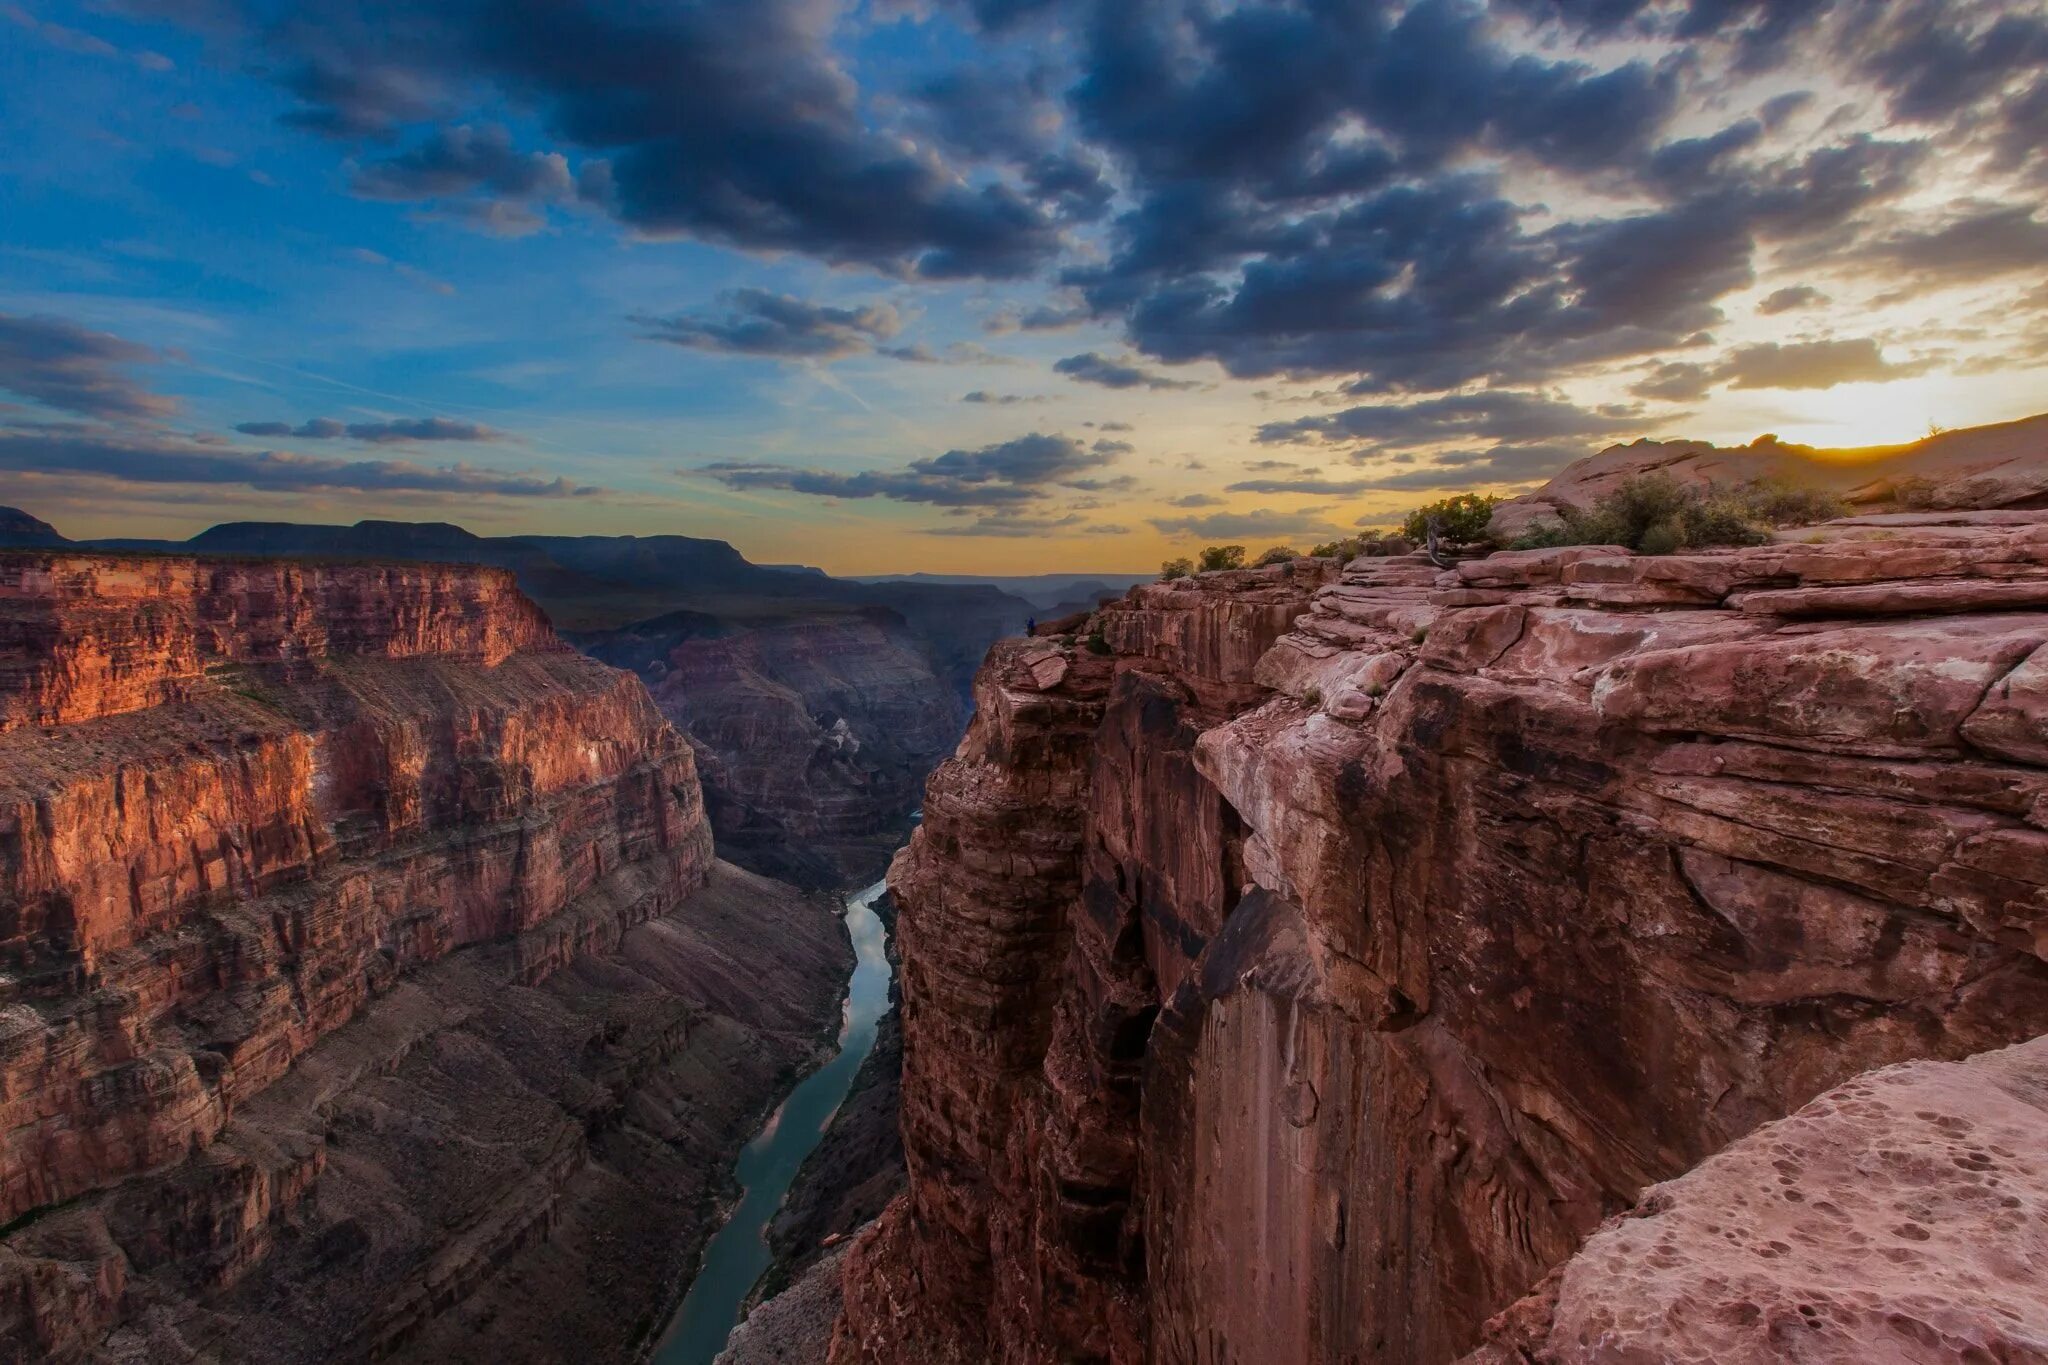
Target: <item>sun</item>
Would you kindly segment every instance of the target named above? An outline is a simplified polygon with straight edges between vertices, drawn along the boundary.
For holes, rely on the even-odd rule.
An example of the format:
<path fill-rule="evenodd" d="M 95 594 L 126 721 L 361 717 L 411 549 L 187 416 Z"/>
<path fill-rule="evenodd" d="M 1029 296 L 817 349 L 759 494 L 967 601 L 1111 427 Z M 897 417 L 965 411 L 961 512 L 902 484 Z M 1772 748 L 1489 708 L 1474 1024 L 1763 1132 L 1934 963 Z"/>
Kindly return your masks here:
<path fill-rule="evenodd" d="M 1853 448 L 1903 444 L 1923 437 L 1958 408 L 1951 387 L 1935 376 L 1920 376 L 1889 381 L 1842 384 L 1830 390 L 1800 394 L 1785 405 L 1801 414 L 1800 421 L 1779 421 L 1777 433 L 1785 441 L 1824 448 Z"/>

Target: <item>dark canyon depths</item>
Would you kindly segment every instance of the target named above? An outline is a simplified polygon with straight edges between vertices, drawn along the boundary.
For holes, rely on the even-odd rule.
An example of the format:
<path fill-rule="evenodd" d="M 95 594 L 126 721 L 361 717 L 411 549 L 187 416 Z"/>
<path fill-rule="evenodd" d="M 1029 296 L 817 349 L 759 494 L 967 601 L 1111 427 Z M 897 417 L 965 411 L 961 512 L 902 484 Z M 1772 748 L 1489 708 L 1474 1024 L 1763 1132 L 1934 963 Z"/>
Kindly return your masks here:
<path fill-rule="evenodd" d="M 1168 1362 L 1207 1365 L 1486 1362 L 2048 1360 L 2048 1062 L 2037 1043 L 2048 1017 L 2048 512 L 2020 510 L 1868 516 L 1797 532 L 1759 548 L 1644 558 L 1602 546 L 1497 554 L 1442 570 L 1420 556 L 1290 564 L 1137 588 L 1074 637 L 998 643 L 982 672 L 969 736 L 930 782 L 922 826 L 891 872 L 903 959 L 902 1131 L 910 1188 L 844 1258 L 834 1362 Z"/>
<path fill-rule="evenodd" d="M 1078 575 L 1017 584 L 1022 596 L 973 582 L 841 580 L 812 569 L 755 565 L 725 542 L 678 536 L 485 537 L 442 523 L 364 522 L 347 526 L 225 523 L 184 542 L 126 541 L 71 542 L 50 525 L 14 509 L 0 509 L 0 546 L 494 565 L 511 571 L 568 642 L 639 677 L 693 749 L 720 855 L 754 871 L 815 890 L 861 885 L 879 875 L 907 830 L 926 776 L 964 729 L 974 671 L 993 639 L 1020 632 L 1041 603 L 1067 600 L 1061 589 L 1105 591 Z"/>
<path fill-rule="evenodd" d="M 658 715 L 638 681 L 566 648 L 504 570 L 408 564 L 317 563 L 51 552 L 0 554 L 0 1309 L 0 1357 L 16 1360 L 628 1359 L 659 1325 L 718 1218 L 733 1157 L 789 1083 L 829 1047 L 852 954 L 835 905 L 715 860 L 689 745 Z"/>

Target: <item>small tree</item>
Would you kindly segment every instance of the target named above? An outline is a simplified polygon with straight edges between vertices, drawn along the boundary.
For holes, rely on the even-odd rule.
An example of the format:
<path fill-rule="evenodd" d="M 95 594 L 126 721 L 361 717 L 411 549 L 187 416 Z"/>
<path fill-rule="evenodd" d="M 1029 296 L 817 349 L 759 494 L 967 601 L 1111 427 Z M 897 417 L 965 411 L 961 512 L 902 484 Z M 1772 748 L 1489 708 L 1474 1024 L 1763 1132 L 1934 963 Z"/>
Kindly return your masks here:
<path fill-rule="evenodd" d="M 1265 567 L 1277 564 L 1290 563 L 1301 556 L 1293 548 L 1284 546 L 1274 546 L 1262 553 L 1254 563 L 1252 567 Z"/>
<path fill-rule="evenodd" d="M 1245 547 L 1241 545 L 1206 546 L 1200 553 L 1199 565 L 1200 571 L 1231 570 L 1242 568 L 1245 560 Z"/>
<path fill-rule="evenodd" d="M 1188 577 L 1195 571 L 1192 561 L 1186 557 L 1180 557 L 1162 562 L 1160 577 L 1162 581 L 1170 581 Z"/>
<path fill-rule="evenodd" d="M 1416 509 L 1409 514 L 1403 525 L 1403 534 L 1413 541 L 1427 541 L 1433 520 L 1440 540 L 1447 545 L 1468 545 L 1484 541 L 1497 499 L 1491 495 L 1467 494 L 1457 495 Z"/>

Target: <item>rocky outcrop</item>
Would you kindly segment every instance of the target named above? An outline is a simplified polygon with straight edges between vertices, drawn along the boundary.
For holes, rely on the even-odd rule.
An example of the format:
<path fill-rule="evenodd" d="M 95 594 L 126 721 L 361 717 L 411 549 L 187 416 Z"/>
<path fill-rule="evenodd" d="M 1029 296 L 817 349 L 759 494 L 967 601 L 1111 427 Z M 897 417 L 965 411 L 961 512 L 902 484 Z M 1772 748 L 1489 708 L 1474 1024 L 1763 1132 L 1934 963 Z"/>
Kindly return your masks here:
<path fill-rule="evenodd" d="M 21 553 L 0 556 L 0 1214 L 0 1356 L 68 1360 L 102 1349 L 182 1360 L 199 1340 L 216 1356 L 287 1359 L 386 1353 L 420 1333 L 547 1233 L 612 1132 L 675 1129 L 680 1148 L 714 1161 L 826 1026 L 847 959 L 842 930 L 819 906 L 763 913 L 762 939 L 676 949 L 674 919 L 705 903 L 712 848 L 689 747 L 659 716 L 637 681 L 563 647 L 504 571 L 473 568 Z M 363 1295 L 322 1290 L 321 1305 L 291 1303 L 292 1267 L 311 1275 L 342 1266 Z M 686 1097 L 676 1067 L 729 1071 L 732 1101 Z M 785 895 L 753 884 L 727 919 Z M 774 955 L 788 952 L 798 984 L 771 989 Z M 660 1282 L 639 1307 L 650 1316 L 673 1283 Z"/>
<path fill-rule="evenodd" d="M 732 632 L 692 613 L 580 640 L 594 656 L 640 674 L 661 710 L 696 748 L 716 839 L 723 855 L 769 875 L 812 887 L 837 887 L 873 880 L 902 841 L 928 772 L 957 740 L 966 719 L 951 685 L 935 673 L 926 652 L 893 612 L 873 608 L 857 613 L 811 617 Z"/>
<path fill-rule="evenodd" d="M 1639 1196 L 1863 1071 L 1908 1059 L 1955 1059 L 2047 1033 L 2048 712 L 2034 678 L 2048 633 L 2048 514 L 1992 514 L 1839 522 L 1756 549 L 1645 559 L 1597 546 L 1494 556 L 1442 572 L 1417 556 L 1354 561 L 1335 582 L 1310 563 L 1141 588 L 1095 618 L 1104 651 L 1042 639 L 999 645 L 983 672 L 970 735 L 931 781 L 922 829 L 891 871 L 905 960 L 903 1133 L 911 1187 L 848 1257 L 834 1360 L 1443 1362 L 1479 1345 L 1483 1327 Z"/>
<path fill-rule="evenodd" d="M 1965 511 L 2038 508 L 2048 504 L 2048 414 L 2006 423 L 1937 433 L 1910 444 L 1859 449 L 1825 449 L 1789 444 L 1767 435 L 1741 447 L 1721 447 L 1707 441 L 1640 441 L 1614 446 L 1571 464 L 1537 489 L 1500 503 L 1490 527 L 1497 540 L 1511 540 L 1540 522 L 1557 521 L 1560 507 L 1588 508 L 1629 478 L 1656 474 L 1690 486 L 1773 481 L 1831 492 L 1863 511 Z"/>
<path fill-rule="evenodd" d="M 1956 1063 L 1911 1062 L 1857 1078 L 1738 1142 L 1680 1179 L 1652 1187 L 1633 1210 L 1610 1221 L 1532 1295 L 1488 1324 L 1489 1341 L 1465 1365 L 1540 1365 L 1641 1360 L 1967 1361 L 2039 1359 L 2048 1341 L 2048 1038 Z"/>

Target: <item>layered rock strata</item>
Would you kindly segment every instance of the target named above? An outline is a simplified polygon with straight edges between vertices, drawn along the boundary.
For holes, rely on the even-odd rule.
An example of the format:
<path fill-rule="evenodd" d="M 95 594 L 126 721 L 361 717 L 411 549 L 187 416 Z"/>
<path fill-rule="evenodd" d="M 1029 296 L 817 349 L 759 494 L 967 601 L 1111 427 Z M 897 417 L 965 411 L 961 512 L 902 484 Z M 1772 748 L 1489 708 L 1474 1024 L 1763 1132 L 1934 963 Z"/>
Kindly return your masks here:
<path fill-rule="evenodd" d="M 1959 1057 L 2048 1033 L 2048 704 L 2038 676 L 2048 665 L 2048 515 L 2012 513 L 1852 519 L 1756 549 L 1648 559 L 1597 546 L 1494 556 L 1443 571 L 1418 558 L 1354 561 L 1334 583 L 1309 563 L 1140 588 L 1095 617 L 1107 654 L 1041 639 L 998 647 L 983 672 L 970 735 L 931 781 L 924 825 L 891 874 L 902 912 L 906 1193 L 849 1255 L 834 1360 L 1443 1362 L 1475 1347 L 1484 1327 L 1639 1195 L 1862 1071 L 1909 1059 Z"/>
<path fill-rule="evenodd" d="M 711 872 L 711 844 L 689 748 L 661 719 L 636 680 L 568 650 L 499 569 L 24 553 L 0 556 L 0 1213 L 0 1351 L 25 1359 L 76 1359 L 100 1350 L 153 1358 L 341 1358 L 388 1353 L 419 1334 L 548 1229 L 612 1132 L 673 1129 L 707 1169 L 827 1026 L 847 958 L 842 929 L 817 905 L 763 913 L 762 937 L 684 951 L 672 943 Z M 678 1098 L 678 1068 L 718 1066 L 733 1099 Z M 787 949 L 798 983 L 749 1003 Z M 753 882 L 727 920 L 785 894 Z M 651 1315 L 673 1283 L 658 1283 L 638 1311 Z"/>
<path fill-rule="evenodd" d="M 594 656 L 639 674 L 663 713 L 692 742 L 704 778 L 708 810 L 721 854 L 764 873 L 803 885 L 832 888 L 868 882 L 879 876 L 906 834 L 928 772 L 956 743 L 966 718 L 950 684 L 935 673 L 925 649 L 893 611 L 875 610 L 762 624 L 730 633 L 701 618 L 659 620 L 581 642 Z"/>

